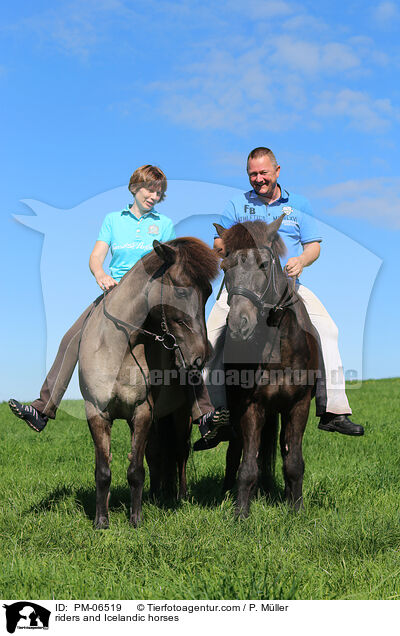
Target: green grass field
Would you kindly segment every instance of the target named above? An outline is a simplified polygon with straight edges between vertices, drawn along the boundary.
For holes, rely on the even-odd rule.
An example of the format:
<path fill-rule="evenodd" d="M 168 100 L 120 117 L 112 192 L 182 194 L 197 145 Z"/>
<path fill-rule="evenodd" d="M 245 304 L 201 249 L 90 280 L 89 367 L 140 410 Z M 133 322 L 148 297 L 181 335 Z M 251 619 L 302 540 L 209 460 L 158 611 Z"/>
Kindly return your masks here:
<path fill-rule="evenodd" d="M 138 599 L 400 599 L 400 379 L 366 381 L 360 389 L 349 389 L 348 394 L 356 420 L 367 428 L 364 438 L 354 438 L 318 431 L 316 417 L 310 417 L 304 440 L 305 464 L 304 495 L 305 511 L 295 516 L 280 498 L 271 503 L 261 496 L 253 500 L 249 519 L 235 522 L 232 499 L 220 497 L 224 467 L 226 443 L 208 452 L 192 454 L 188 466 L 189 500 L 179 504 L 155 505 L 148 497 L 148 479 L 145 489 L 142 526 L 136 531 L 128 525 L 129 492 L 126 477 L 130 437 L 126 422 L 119 421 L 114 424 L 110 524 L 108 531 L 94 531 L 92 525 L 95 507 L 94 461 L 93 447 L 86 422 L 70 415 L 83 412 L 83 402 L 65 402 L 65 408 L 40 436 L 12 416 L 5 402 L 0 405 L 1 436 L 1 549 L 0 598 L 7 599 Z M 282 490 L 281 462 L 277 461 L 277 483 Z"/>

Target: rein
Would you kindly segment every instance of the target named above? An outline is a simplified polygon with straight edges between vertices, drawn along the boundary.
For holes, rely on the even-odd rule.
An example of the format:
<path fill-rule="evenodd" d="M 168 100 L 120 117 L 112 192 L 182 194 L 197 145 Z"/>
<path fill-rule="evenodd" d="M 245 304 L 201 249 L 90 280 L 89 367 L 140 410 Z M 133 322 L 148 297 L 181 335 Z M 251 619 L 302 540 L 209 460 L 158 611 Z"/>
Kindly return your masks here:
<path fill-rule="evenodd" d="M 264 299 L 271 285 L 271 282 L 275 293 L 279 294 L 276 285 L 276 272 L 277 266 L 276 261 L 276 257 L 272 249 L 268 246 L 264 246 L 263 249 L 265 249 L 271 254 L 271 269 L 267 284 L 262 294 L 257 294 L 251 290 L 243 286 L 235 286 L 231 288 L 228 294 L 228 305 L 230 305 L 233 295 L 240 295 L 248 298 L 257 308 L 261 318 L 265 318 L 268 309 L 273 312 L 282 311 L 292 306 L 298 301 L 298 297 L 293 298 L 293 291 L 290 293 L 288 283 L 286 284 L 286 288 L 276 304 L 267 303 Z M 292 300 L 292 302 L 285 302 L 285 297 L 287 293 L 289 294 L 286 300 Z"/>
<path fill-rule="evenodd" d="M 154 338 L 155 342 L 160 342 L 167 350 L 171 351 L 178 348 L 183 367 L 186 368 L 186 365 L 183 354 L 179 345 L 176 341 L 175 337 L 169 330 L 163 302 L 164 270 L 162 274 L 161 283 L 161 290 L 160 299 L 162 319 L 161 318 L 160 328 L 163 333 L 160 335 L 145 329 L 142 327 L 125 321 L 109 313 L 106 307 L 106 296 L 108 292 L 104 291 L 103 294 L 103 312 L 104 316 L 118 326 L 134 331 L 138 331 L 143 334 Z"/>

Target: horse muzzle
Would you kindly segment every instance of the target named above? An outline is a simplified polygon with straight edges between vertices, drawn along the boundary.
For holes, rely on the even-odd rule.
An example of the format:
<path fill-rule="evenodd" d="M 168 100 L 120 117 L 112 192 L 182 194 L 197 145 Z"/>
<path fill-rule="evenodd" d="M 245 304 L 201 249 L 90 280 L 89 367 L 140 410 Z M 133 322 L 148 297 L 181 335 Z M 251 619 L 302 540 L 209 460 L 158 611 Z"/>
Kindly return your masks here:
<path fill-rule="evenodd" d="M 233 314 L 231 309 L 228 316 L 228 326 L 232 340 L 237 341 L 250 341 L 254 335 L 257 324 L 257 320 L 251 316 L 246 312 L 241 311 Z"/>

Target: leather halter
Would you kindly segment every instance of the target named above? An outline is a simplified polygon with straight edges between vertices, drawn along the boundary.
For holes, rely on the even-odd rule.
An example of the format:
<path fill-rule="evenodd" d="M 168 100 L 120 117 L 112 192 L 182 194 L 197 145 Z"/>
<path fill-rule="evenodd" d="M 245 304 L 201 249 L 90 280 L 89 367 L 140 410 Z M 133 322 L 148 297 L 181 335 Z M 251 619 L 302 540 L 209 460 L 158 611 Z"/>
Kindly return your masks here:
<path fill-rule="evenodd" d="M 271 257 L 271 268 L 269 277 L 264 291 L 260 294 L 258 294 L 247 288 L 240 285 L 232 287 L 228 293 L 228 305 L 230 305 L 233 296 L 238 295 L 246 297 L 257 307 L 260 318 L 265 318 L 266 314 L 270 312 L 282 311 L 291 306 L 297 302 L 297 298 L 290 303 L 284 302 L 286 294 L 289 293 L 287 300 L 293 299 L 293 294 L 289 292 L 288 283 L 283 293 L 276 304 L 272 304 L 265 301 L 265 297 L 271 285 L 271 282 L 275 293 L 279 294 L 276 285 L 277 272 L 276 257 L 272 249 L 268 246 L 263 246 L 262 249 L 266 249 L 269 253 Z"/>

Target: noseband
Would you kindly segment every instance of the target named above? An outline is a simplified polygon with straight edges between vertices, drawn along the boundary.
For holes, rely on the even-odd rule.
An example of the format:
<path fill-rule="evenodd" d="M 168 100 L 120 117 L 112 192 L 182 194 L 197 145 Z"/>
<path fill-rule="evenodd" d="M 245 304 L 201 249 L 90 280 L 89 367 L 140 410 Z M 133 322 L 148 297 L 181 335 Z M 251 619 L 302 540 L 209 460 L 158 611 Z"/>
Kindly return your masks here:
<path fill-rule="evenodd" d="M 265 318 L 268 312 L 273 312 L 282 311 L 297 302 L 297 298 L 290 303 L 284 302 L 285 296 L 289 290 L 287 285 L 282 295 L 276 304 L 267 303 L 265 300 L 266 295 L 271 286 L 277 296 L 278 292 L 276 285 L 277 271 L 276 257 L 272 249 L 268 246 L 263 246 L 269 253 L 271 257 L 271 265 L 270 274 L 265 288 L 262 294 L 258 294 L 247 288 L 240 285 L 232 287 L 228 293 L 228 305 L 230 305 L 233 296 L 238 295 L 243 296 L 250 300 L 256 307 L 260 318 Z M 293 295 L 289 293 L 287 300 L 292 299 Z"/>

